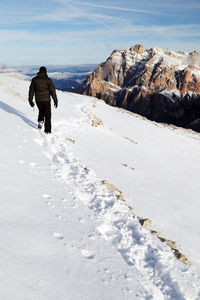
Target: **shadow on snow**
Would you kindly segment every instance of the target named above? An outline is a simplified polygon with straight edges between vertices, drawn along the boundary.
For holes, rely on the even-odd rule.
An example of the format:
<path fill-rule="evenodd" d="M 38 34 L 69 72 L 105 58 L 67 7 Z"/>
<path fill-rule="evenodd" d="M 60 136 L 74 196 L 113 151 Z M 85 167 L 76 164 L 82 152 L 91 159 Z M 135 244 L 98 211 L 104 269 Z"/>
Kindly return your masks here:
<path fill-rule="evenodd" d="M 1 101 L 0 102 L 0 108 L 5 111 L 11 114 L 13 114 L 21 118 L 25 123 L 34 128 L 37 128 L 37 125 L 29 119 L 28 118 L 24 116 L 24 114 L 7 104 Z"/>

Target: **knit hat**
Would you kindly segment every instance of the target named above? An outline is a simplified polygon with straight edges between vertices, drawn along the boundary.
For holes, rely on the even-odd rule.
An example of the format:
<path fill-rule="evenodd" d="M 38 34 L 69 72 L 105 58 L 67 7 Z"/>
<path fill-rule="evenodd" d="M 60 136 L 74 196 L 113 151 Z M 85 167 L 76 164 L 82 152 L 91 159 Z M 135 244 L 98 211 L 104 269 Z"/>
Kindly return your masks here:
<path fill-rule="evenodd" d="M 47 74 L 47 70 L 46 67 L 42 66 L 41 66 L 39 70 L 39 73 Z"/>

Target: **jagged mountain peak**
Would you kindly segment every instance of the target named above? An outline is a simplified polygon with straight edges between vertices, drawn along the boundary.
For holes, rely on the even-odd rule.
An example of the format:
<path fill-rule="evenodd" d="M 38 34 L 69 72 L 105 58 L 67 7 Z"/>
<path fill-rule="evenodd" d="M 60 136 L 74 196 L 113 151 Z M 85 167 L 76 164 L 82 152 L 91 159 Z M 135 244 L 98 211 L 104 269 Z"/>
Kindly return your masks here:
<path fill-rule="evenodd" d="M 199 99 L 200 91 L 200 57 L 198 52 L 194 51 L 190 53 L 180 51 L 176 52 L 169 49 L 165 50 L 157 47 L 146 49 L 140 44 L 136 44 L 125 50 L 114 50 L 108 59 L 104 62 L 98 65 L 96 69 L 90 74 L 83 84 L 80 90 L 81 93 L 103 99 L 110 105 L 118 106 L 140 114 L 154 120 L 164 122 L 173 123 L 177 125 L 186 126 L 200 117 L 200 103 Z"/>
<path fill-rule="evenodd" d="M 111 60 L 114 64 L 116 63 L 121 64 L 125 63 L 129 63 L 133 65 L 138 61 L 147 59 L 151 65 L 152 63 L 156 64 L 160 61 L 170 67 L 174 66 L 175 70 L 183 70 L 188 67 L 191 68 L 191 72 L 195 73 L 196 76 L 200 77 L 200 57 L 198 52 L 196 51 L 189 53 L 181 51 L 176 52 L 172 50 L 168 49 L 165 50 L 161 48 L 157 47 L 150 48 L 145 50 L 143 46 L 138 44 L 132 46 L 128 49 L 122 50 L 114 50 L 111 55 L 107 60 L 107 61 Z"/>

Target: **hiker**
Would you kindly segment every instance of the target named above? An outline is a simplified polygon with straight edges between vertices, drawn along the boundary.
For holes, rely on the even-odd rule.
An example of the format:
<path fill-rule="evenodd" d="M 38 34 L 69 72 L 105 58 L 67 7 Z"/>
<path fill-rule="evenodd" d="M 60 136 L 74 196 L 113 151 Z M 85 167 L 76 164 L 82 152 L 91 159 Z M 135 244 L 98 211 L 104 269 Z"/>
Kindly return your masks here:
<path fill-rule="evenodd" d="M 41 129 L 44 122 L 44 132 L 47 133 L 51 133 L 51 97 L 53 98 L 55 109 L 58 105 L 58 101 L 55 88 L 53 83 L 51 79 L 47 76 L 47 72 L 46 67 L 42 66 L 37 74 L 37 76 L 32 79 L 29 89 L 29 96 L 28 100 L 31 107 L 34 107 L 35 103 L 33 102 L 33 98 L 35 94 L 35 98 L 36 104 L 39 110 L 38 121 L 38 128 Z"/>

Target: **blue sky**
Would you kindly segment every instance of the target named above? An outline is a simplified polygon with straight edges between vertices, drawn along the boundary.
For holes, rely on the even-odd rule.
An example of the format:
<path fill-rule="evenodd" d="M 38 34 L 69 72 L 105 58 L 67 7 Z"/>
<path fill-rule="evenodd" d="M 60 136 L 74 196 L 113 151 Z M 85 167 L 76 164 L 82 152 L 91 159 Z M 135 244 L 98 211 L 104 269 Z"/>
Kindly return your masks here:
<path fill-rule="evenodd" d="M 182 50 L 190 52 L 194 50 L 200 51 L 200 0 L 136 0 L 112 0 L 108 1 L 95 0 L 93 1 L 71 0 L 0 0 L 0 39 L 1 43 L 0 54 L 0 63 L 5 63 L 8 65 L 27 65 L 100 63 L 106 59 L 114 49 L 125 49 L 135 44 L 142 43 L 146 49 L 155 46 L 167 49 L 178 50 Z"/>

